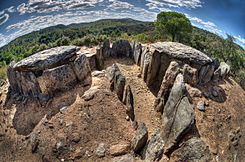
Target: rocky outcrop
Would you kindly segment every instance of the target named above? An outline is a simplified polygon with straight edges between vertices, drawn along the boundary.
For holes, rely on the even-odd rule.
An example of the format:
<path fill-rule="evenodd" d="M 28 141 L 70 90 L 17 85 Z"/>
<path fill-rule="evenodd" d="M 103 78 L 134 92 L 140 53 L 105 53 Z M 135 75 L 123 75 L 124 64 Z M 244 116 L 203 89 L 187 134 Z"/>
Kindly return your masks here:
<path fill-rule="evenodd" d="M 165 142 L 165 147 L 164 151 L 166 155 L 167 154 L 172 151 L 172 150 L 176 145 L 192 126 L 194 123 L 195 117 L 193 108 L 189 101 L 187 91 L 184 83 L 184 79 L 182 74 L 178 74 L 175 81 L 170 93 L 168 100 L 164 108 L 162 117 L 163 125 L 163 129 L 162 135 L 163 139 Z"/>
<path fill-rule="evenodd" d="M 91 84 L 91 72 L 88 61 L 85 55 L 77 55 L 78 48 L 74 46 L 64 46 L 50 49 L 35 54 L 20 61 L 16 63 L 11 63 L 8 69 L 8 77 L 10 84 L 11 93 L 26 97 L 32 97 L 43 98 L 43 96 L 47 96 L 51 97 L 54 92 L 59 91 L 63 91 L 73 87 L 77 84 L 80 84 L 84 86 Z"/>

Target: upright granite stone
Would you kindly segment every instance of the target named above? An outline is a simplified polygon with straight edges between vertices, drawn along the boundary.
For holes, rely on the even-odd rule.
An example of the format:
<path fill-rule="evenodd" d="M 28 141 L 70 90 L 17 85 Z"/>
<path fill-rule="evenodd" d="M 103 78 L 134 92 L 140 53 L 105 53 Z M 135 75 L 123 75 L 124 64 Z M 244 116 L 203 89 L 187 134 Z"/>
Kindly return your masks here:
<path fill-rule="evenodd" d="M 176 77 L 180 71 L 180 67 L 178 63 L 174 61 L 172 61 L 169 66 L 162 81 L 161 86 L 156 99 L 154 105 L 154 109 L 158 112 L 163 112 L 163 109 L 168 99 L 169 94 L 172 87 L 174 83 Z"/>
<path fill-rule="evenodd" d="M 87 85 L 91 84 L 92 80 L 91 70 L 89 64 L 88 60 L 86 56 L 87 55 L 81 54 L 83 55 L 78 55 L 74 62 L 73 68 L 76 76 L 78 80 L 79 80 L 82 85 Z"/>
<path fill-rule="evenodd" d="M 188 131 L 192 126 L 194 123 L 195 117 L 193 108 L 189 101 L 187 91 L 185 86 L 184 79 L 182 74 L 178 74 L 176 78 L 168 99 L 167 103 L 165 105 L 163 112 L 162 119 L 163 123 L 162 136 L 165 143 L 164 153 L 167 154 L 172 151 L 172 150 L 177 144 L 180 140 Z"/>
<path fill-rule="evenodd" d="M 42 94 L 47 95 L 53 95 L 50 93 L 54 93 L 57 90 L 64 90 L 62 91 L 68 90 L 77 82 L 75 73 L 73 71 L 72 67 L 69 65 L 64 65 L 54 68 L 45 70 L 41 76 L 37 78 L 41 91 Z"/>
<path fill-rule="evenodd" d="M 64 91 L 69 89 L 73 87 L 77 84 L 90 85 L 91 83 L 91 72 L 88 61 L 85 55 L 77 55 L 78 48 L 74 46 L 63 46 L 54 48 L 42 51 L 24 59 L 19 62 L 15 63 L 11 63 L 8 69 L 8 77 L 10 84 L 10 89 L 13 94 L 17 94 L 24 97 L 36 97 L 40 99 L 44 96 L 48 96 L 49 97 L 57 91 Z"/>
<path fill-rule="evenodd" d="M 134 100 L 132 91 L 130 85 L 126 85 L 126 87 L 124 91 L 123 103 L 126 105 L 126 113 L 130 120 L 133 122 L 135 121 L 134 105 Z"/>
<path fill-rule="evenodd" d="M 140 60 L 142 52 L 142 45 L 138 43 L 135 41 L 134 40 L 131 44 L 132 47 L 134 60 L 136 65 L 140 65 Z"/>
<path fill-rule="evenodd" d="M 146 143 L 148 139 L 148 132 L 147 128 L 144 123 L 140 123 L 139 122 L 138 127 L 136 131 L 136 133 L 132 140 L 131 145 L 135 153 L 139 153 L 142 150 Z"/>
<path fill-rule="evenodd" d="M 112 46 L 111 53 L 112 51 L 112 57 L 120 57 L 118 58 L 122 57 L 133 58 L 133 52 L 132 48 L 130 44 L 127 40 L 119 40 L 115 42 L 114 42 Z"/>
<path fill-rule="evenodd" d="M 123 101 L 124 90 L 126 82 L 126 79 L 125 78 L 121 73 L 117 65 L 115 64 L 113 64 L 112 67 L 111 67 L 107 69 L 108 73 L 108 77 L 110 81 L 111 85 L 110 87 L 111 91 L 115 91 L 120 101 Z"/>

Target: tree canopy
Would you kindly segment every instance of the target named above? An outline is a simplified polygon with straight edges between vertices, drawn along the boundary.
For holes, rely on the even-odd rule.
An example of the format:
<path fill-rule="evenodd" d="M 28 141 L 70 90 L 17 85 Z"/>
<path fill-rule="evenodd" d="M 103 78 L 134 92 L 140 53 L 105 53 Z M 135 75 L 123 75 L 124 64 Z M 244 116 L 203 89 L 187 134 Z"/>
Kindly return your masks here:
<path fill-rule="evenodd" d="M 162 12 L 157 15 L 157 19 L 155 22 L 155 26 L 157 30 L 162 35 L 166 34 L 170 34 L 172 38 L 172 41 L 181 41 L 184 37 L 192 32 L 192 27 L 191 23 L 187 17 L 183 14 L 175 12 Z"/>

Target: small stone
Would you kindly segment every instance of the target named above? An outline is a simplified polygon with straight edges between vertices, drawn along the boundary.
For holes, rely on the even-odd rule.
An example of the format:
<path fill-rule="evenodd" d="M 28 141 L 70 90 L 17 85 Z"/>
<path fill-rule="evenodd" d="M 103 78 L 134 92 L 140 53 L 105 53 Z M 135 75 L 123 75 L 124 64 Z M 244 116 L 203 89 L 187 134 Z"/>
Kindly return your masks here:
<path fill-rule="evenodd" d="M 89 151 L 87 150 L 86 149 L 85 154 L 87 157 L 91 157 L 91 155 Z"/>
<path fill-rule="evenodd" d="M 73 124 L 73 122 L 72 121 L 68 121 L 67 123 L 66 121 L 66 127 L 72 126 Z"/>
<path fill-rule="evenodd" d="M 62 113 L 62 114 L 66 112 L 68 108 L 69 107 L 65 106 L 60 109 L 60 113 Z"/>
<path fill-rule="evenodd" d="M 126 116 L 126 120 L 129 121 L 130 120 L 129 116 Z"/>
<path fill-rule="evenodd" d="M 205 105 L 203 101 L 199 101 L 197 104 L 197 108 L 201 111 L 205 111 L 206 109 L 205 110 Z"/>
<path fill-rule="evenodd" d="M 37 151 L 39 143 L 39 140 L 37 138 L 37 134 L 33 133 L 30 135 L 30 140 L 32 149 L 32 153 L 35 153 Z"/>
<path fill-rule="evenodd" d="M 128 142 L 122 142 L 115 145 L 112 145 L 110 148 L 110 154 L 114 156 L 124 155 L 125 154 L 129 152 L 130 148 L 130 143 Z"/>
<path fill-rule="evenodd" d="M 92 74 L 93 77 L 104 77 L 105 75 L 105 71 L 93 71 Z"/>
<path fill-rule="evenodd" d="M 60 141 L 56 143 L 56 147 L 55 147 L 58 152 L 60 152 L 64 150 L 65 148 L 65 144 L 62 142 Z"/>
<path fill-rule="evenodd" d="M 106 149 L 105 148 L 105 144 L 104 143 L 100 143 L 96 150 L 96 155 L 99 157 L 104 157 L 105 155 Z"/>
<path fill-rule="evenodd" d="M 215 90 L 213 90 L 212 93 L 213 96 L 216 97 L 218 96 L 218 92 Z"/>
<path fill-rule="evenodd" d="M 93 87 L 90 88 L 90 89 L 86 91 L 82 97 L 85 101 L 88 101 L 93 99 L 95 94 L 99 91 L 99 87 L 97 86 Z"/>
<path fill-rule="evenodd" d="M 72 133 L 71 137 L 72 135 L 72 141 L 76 143 L 78 143 L 79 142 L 81 138 L 79 133 Z"/>

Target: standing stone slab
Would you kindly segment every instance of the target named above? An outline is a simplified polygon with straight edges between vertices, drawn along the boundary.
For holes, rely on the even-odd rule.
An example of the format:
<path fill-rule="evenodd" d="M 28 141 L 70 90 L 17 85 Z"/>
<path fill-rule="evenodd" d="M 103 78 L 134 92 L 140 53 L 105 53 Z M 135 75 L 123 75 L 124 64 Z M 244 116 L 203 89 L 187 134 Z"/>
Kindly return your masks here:
<path fill-rule="evenodd" d="M 142 45 L 138 43 L 135 41 L 134 41 L 130 44 L 132 44 L 132 48 L 133 52 L 134 60 L 136 64 L 136 65 L 140 65 L 140 60 L 142 52 Z"/>
<path fill-rule="evenodd" d="M 73 86 L 76 85 L 77 81 L 75 73 L 73 71 L 72 67 L 69 65 L 64 65 L 51 69 L 45 70 L 42 75 L 38 78 L 38 82 L 40 86 L 42 94 L 48 95 L 50 92 L 54 92 L 57 90 L 63 90 L 63 91 L 67 90 Z"/>
<path fill-rule="evenodd" d="M 177 144 L 180 140 L 192 126 L 194 123 L 195 117 L 193 108 L 189 101 L 187 92 L 183 78 L 183 74 L 178 74 L 175 81 L 171 91 L 167 102 L 164 108 L 162 119 L 163 121 L 163 131 L 162 135 L 163 139 L 165 142 L 165 148 L 164 153 L 169 153 Z"/>
<path fill-rule="evenodd" d="M 183 74 L 185 83 L 187 83 L 193 86 L 195 86 L 198 82 L 198 73 L 197 69 L 193 68 L 187 64 L 185 64 L 183 68 Z"/>
<path fill-rule="evenodd" d="M 132 122 L 135 121 L 134 105 L 134 102 L 133 93 L 132 93 L 130 85 L 127 85 L 124 92 L 123 103 L 126 104 L 126 114 L 127 114 L 129 118 Z"/>
<path fill-rule="evenodd" d="M 176 77 L 180 71 L 180 67 L 178 63 L 174 61 L 172 61 L 166 72 L 162 82 L 161 85 L 161 86 L 156 99 L 154 105 L 154 109 L 158 112 L 163 112 L 163 109 L 166 103 L 171 89 L 174 83 Z"/>
<path fill-rule="evenodd" d="M 130 44 L 127 40 L 119 40 L 115 42 L 114 42 L 112 46 L 112 56 L 115 57 L 124 57 L 133 58 L 133 53 L 132 48 Z"/>
<path fill-rule="evenodd" d="M 139 153 L 141 150 L 145 145 L 148 139 L 148 132 L 147 128 L 144 123 L 139 123 L 138 126 L 136 133 L 133 139 L 132 140 L 131 145 L 134 151 L 134 152 Z"/>
<path fill-rule="evenodd" d="M 126 82 L 126 79 L 125 78 L 121 73 L 118 66 L 115 64 L 113 64 L 112 67 L 108 68 L 107 70 L 108 74 L 107 74 L 111 84 L 110 86 L 110 90 L 113 91 L 115 91 L 117 95 L 121 102 L 122 101 L 123 101 L 124 90 Z"/>
<path fill-rule="evenodd" d="M 161 54 L 158 52 L 156 51 L 151 54 L 151 58 L 147 74 L 147 78 L 146 83 L 148 86 L 153 84 L 157 77 L 159 70 L 159 69 L 161 65 Z"/>
<path fill-rule="evenodd" d="M 92 82 L 92 78 L 91 71 L 88 60 L 86 56 L 87 55 L 81 54 L 83 55 L 79 55 L 74 62 L 74 71 L 76 75 L 76 76 L 80 82 L 84 85 L 87 85 L 91 83 Z"/>

